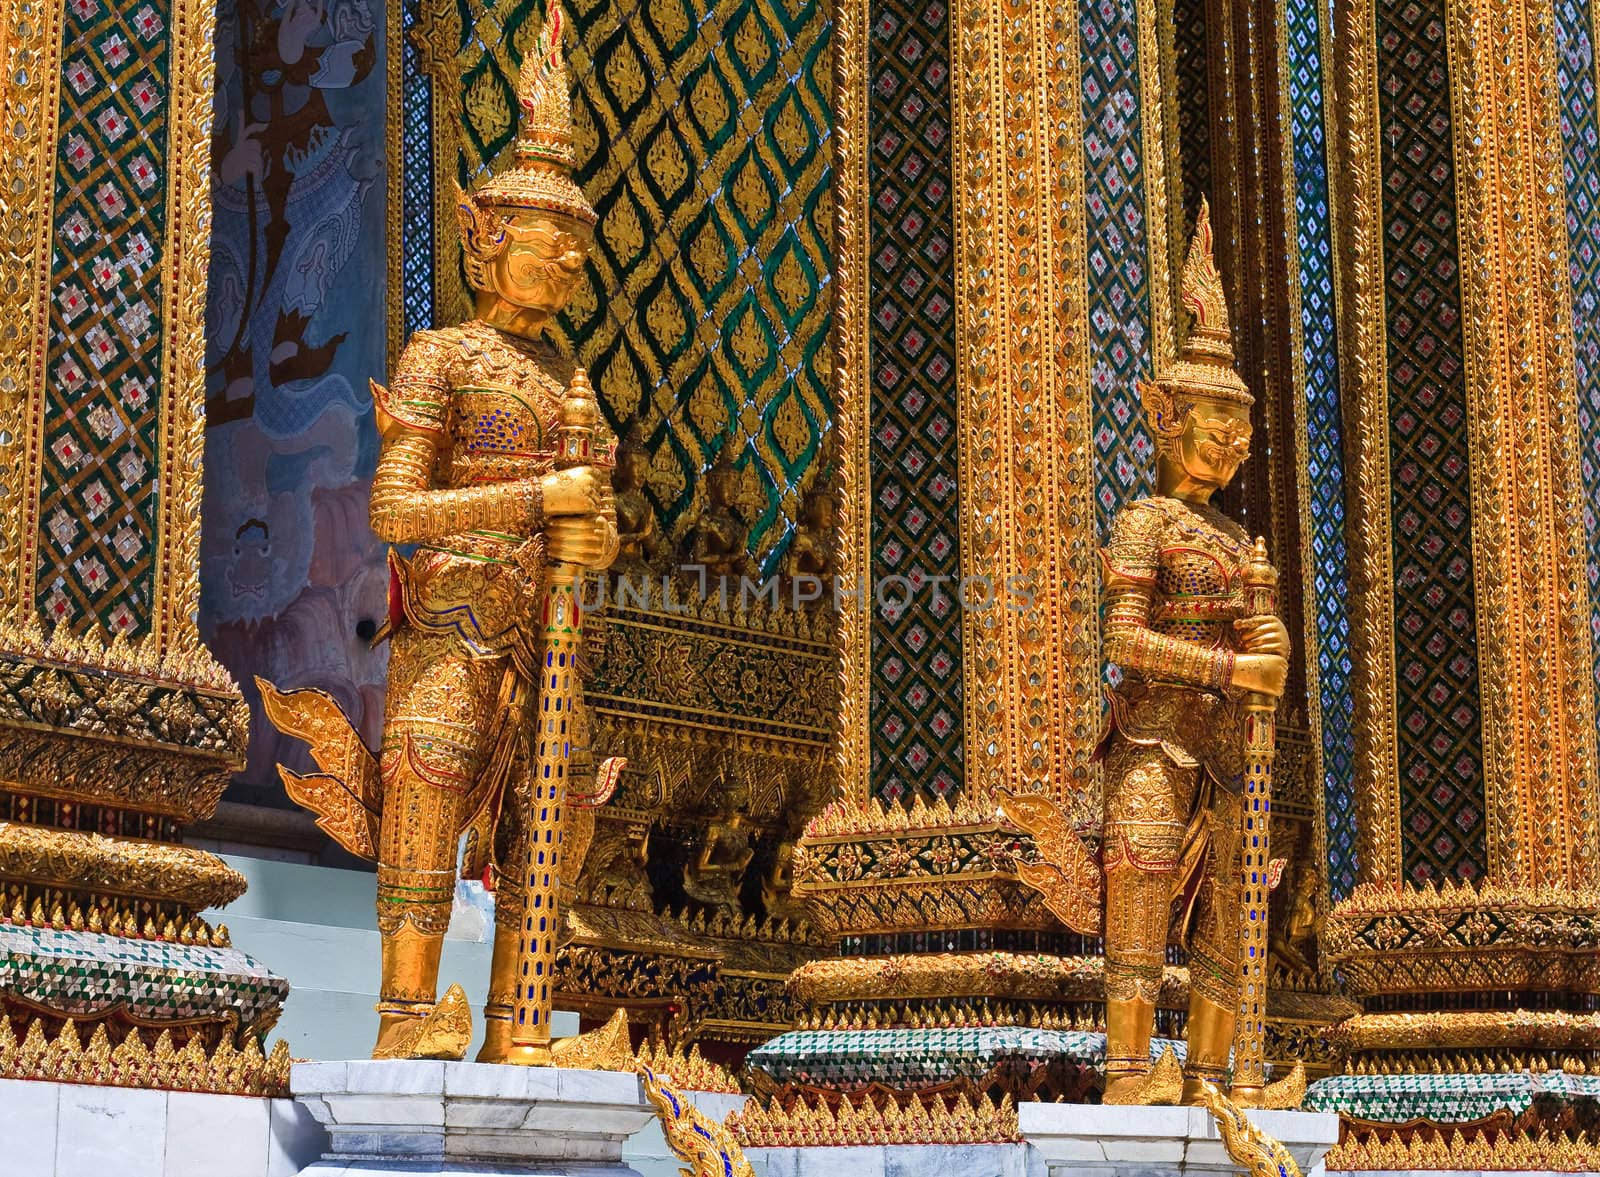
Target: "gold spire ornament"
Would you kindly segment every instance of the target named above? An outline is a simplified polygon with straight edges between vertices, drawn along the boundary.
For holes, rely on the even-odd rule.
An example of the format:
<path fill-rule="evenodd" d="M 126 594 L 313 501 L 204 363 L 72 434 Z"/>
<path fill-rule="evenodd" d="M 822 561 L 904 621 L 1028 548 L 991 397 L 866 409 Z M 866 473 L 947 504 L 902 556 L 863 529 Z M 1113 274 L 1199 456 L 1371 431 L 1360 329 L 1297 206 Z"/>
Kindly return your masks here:
<path fill-rule="evenodd" d="M 1168 445 L 1181 434 L 1189 407 L 1199 400 L 1250 406 L 1254 398 L 1235 370 L 1230 321 L 1220 273 L 1215 264 L 1208 201 L 1203 197 L 1182 274 L 1180 297 L 1191 323 L 1177 362 L 1154 382 L 1140 381 L 1138 385 L 1149 425 L 1159 446 Z"/>
<path fill-rule="evenodd" d="M 528 211 L 561 214 L 592 227 L 598 216 L 571 174 L 575 164 L 569 75 L 561 43 L 566 21 L 560 5 L 552 0 L 535 43 L 524 57 L 518 80 L 519 132 L 508 164 L 474 193 L 457 190 L 461 237 L 466 251 L 469 279 L 476 289 L 484 289 L 482 264 L 492 261 L 509 244 L 517 214 Z"/>

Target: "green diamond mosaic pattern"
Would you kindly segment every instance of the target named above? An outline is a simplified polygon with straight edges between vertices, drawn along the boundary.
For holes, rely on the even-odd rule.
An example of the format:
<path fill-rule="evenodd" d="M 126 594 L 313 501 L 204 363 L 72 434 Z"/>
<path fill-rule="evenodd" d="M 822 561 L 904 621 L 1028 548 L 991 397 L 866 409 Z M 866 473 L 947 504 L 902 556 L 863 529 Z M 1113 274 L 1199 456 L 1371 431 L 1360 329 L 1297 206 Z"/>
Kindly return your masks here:
<path fill-rule="evenodd" d="M 163 326 L 161 319 L 169 44 L 167 5 L 157 1 L 67 0 L 64 11 L 49 329 L 46 363 L 45 430 L 37 591 L 40 608 L 52 620 L 79 624 L 96 617 L 107 630 L 135 636 L 149 627 L 156 529 L 158 413 Z"/>
<path fill-rule="evenodd" d="M 1105 1034 L 1092 1032 L 1047 1030 L 1024 1027 L 967 1027 L 935 1030 L 899 1029 L 786 1032 L 751 1053 L 747 1064 L 779 1082 L 850 1088 L 878 1082 L 895 1087 L 916 1088 L 947 1084 L 963 1077 L 978 1078 L 1002 1062 L 1013 1061 L 1041 1064 L 1067 1059 L 1092 1068 L 1104 1064 Z M 1156 1039 L 1151 1044 L 1152 1060 L 1170 1045 L 1181 1062 L 1187 1056 L 1184 1042 Z"/>
<path fill-rule="evenodd" d="M 1480 1120 L 1501 1111 L 1520 1116 L 1538 1097 L 1553 1097 L 1563 1102 L 1600 1100 L 1600 1076 L 1573 1076 L 1560 1071 L 1541 1074 L 1528 1073 L 1476 1075 L 1343 1075 L 1320 1080 L 1309 1088 L 1303 1106 L 1308 1111 L 1336 1112 L 1360 1119 L 1389 1123 L 1403 1123 L 1416 1119 L 1459 1124 Z"/>

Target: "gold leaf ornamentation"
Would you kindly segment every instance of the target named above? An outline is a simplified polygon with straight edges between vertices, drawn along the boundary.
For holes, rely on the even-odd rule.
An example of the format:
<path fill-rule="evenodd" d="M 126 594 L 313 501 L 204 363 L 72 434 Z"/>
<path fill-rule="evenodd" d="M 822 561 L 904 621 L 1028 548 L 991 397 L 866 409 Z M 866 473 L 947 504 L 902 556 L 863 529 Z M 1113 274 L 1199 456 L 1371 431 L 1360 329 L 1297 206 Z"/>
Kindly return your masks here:
<path fill-rule="evenodd" d="M 484 142 L 493 142 L 505 135 L 512 126 L 512 111 L 504 92 L 504 87 L 492 70 L 486 70 L 468 89 L 464 99 L 466 118 Z"/>
<path fill-rule="evenodd" d="M 624 38 L 609 57 L 604 67 L 604 77 L 619 101 L 625 108 L 631 108 L 645 95 L 647 83 L 642 64 L 631 43 Z"/>
<path fill-rule="evenodd" d="M 689 167 L 674 136 L 668 132 L 657 136 L 646 152 L 645 160 L 647 168 L 663 192 L 674 193 L 689 180 Z"/>
<path fill-rule="evenodd" d="M 663 352 L 670 352 L 680 345 L 688 331 L 688 326 L 674 292 L 670 286 L 663 286 L 655 294 L 645 310 L 645 321 L 652 336 Z"/>
<path fill-rule="evenodd" d="M 785 252 L 774 273 L 773 287 L 786 312 L 791 316 L 797 315 L 809 297 L 815 292 L 793 249 Z"/>
<path fill-rule="evenodd" d="M 758 311 L 751 309 L 741 316 L 733 332 L 731 342 L 734 353 L 741 366 L 749 373 L 754 373 L 764 365 L 771 354 L 767 336 L 758 320 Z"/>
<path fill-rule="evenodd" d="M 773 434 L 785 458 L 792 463 L 802 454 L 811 436 L 809 424 L 800 406 L 796 395 L 791 394 L 783 400 L 773 417 Z"/>

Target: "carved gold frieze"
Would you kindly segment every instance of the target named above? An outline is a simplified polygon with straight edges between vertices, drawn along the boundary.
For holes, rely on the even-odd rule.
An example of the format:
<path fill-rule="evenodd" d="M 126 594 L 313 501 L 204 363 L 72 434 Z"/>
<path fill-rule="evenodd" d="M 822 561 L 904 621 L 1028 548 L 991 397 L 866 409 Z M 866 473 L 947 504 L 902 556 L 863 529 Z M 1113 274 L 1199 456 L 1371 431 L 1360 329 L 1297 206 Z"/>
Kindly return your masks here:
<path fill-rule="evenodd" d="M 0 822 L 0 877 L 74 891 L 165 900 L 196 911 L 227 904 L 246 892 L 246 878 L 214 855 L 191 847 Z"/>
<path fill-rule="evenodd" d="M 949 1100 L 938 1096 L 902 1101 L 890 1097 L 879 1106 L 869 1101 L 840 1100 L 837 1107 L 797 1098 L 787 1106 L 776 1098 L 764 1106 L 754 1099 L 729 1117 L 728 1125 L 737 1140 L 746 1148 L 826 1147 L 906 1144 L 941 1145 L 1019 1143 L 1022 1139 L 1015 1106 L 1008 1095 L 997 1104 L 986 1096 L 973 1101 L 964 1092 Z"/>
<path fill-rule="evenodd" d="M 1342 971 L 1355 994 L 1468 990 L 1563 989 L 1600 993 L 1600 889 L 1529 888 L 1488 882 L 1479 887 L 1451 882 L 1442 887 L 1398 890 L 1364 884 L 1332 911 L 1324 928 L 1322 954 Z"/>
<path fill-rule="evenodd" d="M 1058 926 L 1038 894 L 1018 881 L 1015 857 L 1026 843 L 1021 834 L 994 811 L 964 794 L 953 806 L 942 799 L 930 804 L 918 798 L 911 806 L 885 805 L 875 798 L 861 805 L 849 799 L 837 800 L 812 819 L 794 855 L 795 894 L 813 900 L 812 918 L 822 930 L 834 935 L 919 928 L 1000 927 L 1045 930 Z"/>
<path fill-rule="evenodd" d="M 1327 1031 L 1331 1043 L 1341 1054 L 1354 1055 L 1375 1052 L 1436 1058 L 1445 1066 L 1442 1050 L 1447 1043 L 1450 1053 L 1478 1053 L 1489 1051 L 1531 1053 L 1575 1051 L 1600 1051 L 1600 1013 L 1579 1014 L 1560 1011 L 1462 1011 L 1409 1013 L 1365 1013 L 1351 1018 Z"/>
<path fill-rule="evenodd" d="M 672 1082 L 683 1090 L 736 1094 L 742 1091 L 739 1083 L 728 1069 L 703 1057 L 697 1045 L 692 1045 L 686 1052 L 682 1045 L 670 1048 L 658 1039 L 646 1043 L 636 1056 L 636 1061 L 661 1075 L 670 1077 Z"/>
<path fill-rule="evenodd" d="M 632 911 L 581 904 L 569 908 L 574 935 L 559 955 L 557 983 L 563 1006 L 597 1019 L 625 1006 L 635 1024 L 645 1025 L 665 1039 L 682 1043 L 696 1040 L 751 1044 L 767 1040 L 796 1021 L 801 1006 L 785 989 L 791 971 L 823 950 L 808 928 L 781 920 L 762 922 L 698 910 L 691 916 Z"/>
<path fill-rule="evenodd" d="M 812 1006 L 889 999 L 986 997 L 1001 1001 L 1075 1002 L 1104 999 L 1104 959 L 1004 952 L 946 953 L 816 960 L 797 969 L 790 981 L 792 993 Z M 1161 985 L 1160 1005 L 1181 1009 L 1188 987 L 1187 969 L 1167 965 Z"/>
<path fill-rule="evenodd" d="M 152 1047 L 147 1047 L 139 1033 L 129 1033 L 114 1047 L 103 1023 L 96 1026 L 88 1045 L 83 1045 L 74 1022 L 65 1022 L 47 1039 L 44 1019 L 33 1019 L 20 1042 L 14 1034 L 10 1018 L 0 1017 L 0 1078 L 49 1081 L 63 1083 L 190 1091 L 243 1096 L 288 1097 L 291 1059 L 286 1041 L 279 1040 L 268 1056 L 263 1054 L 257 1035 L 246 1035 L 238 1048 L 228 1036 L 208 1050 L 199 1036 L 190 1037 L 182 1048 L 175 1048 L 170 1033 L 162 1032 Z"/>
<path fill-rule="evenodd" d="M 1600 1169 L 1600 1143 L 1588 1135 L 1540 1130 L 1536 1132 L 1474 1128 L 1465 1130 L 1420 1125 L 1406 1132 L 1349 1131 L 1327 1155 L 1324 1162 L 1328 1171 L 1365 1171 L 1410 1172 L 1437 1170 L 1496 1172 L 1588 1172 Z"/>
<path fill-rule="evenodd" d="M 153 664 L 119 634 L 108 643 L 95 627 L 78 637 L 61 628 L 47 637 L 36 619 L 26 627 L 0 626 L 0 721 L 26 726 L 68 729 L 83 735 L 220 756 L 231 762 L 241 758 L 248 717 L 235 685 L 224 669 L 208 659 L 177 652 Z"/>
<path fill-rule="evenodd" d="M 588 645 L 594 668 L 585 694 L 600 720 L 650 728 L 664 724 L 711 736 L 746 737 L 772 753 L 821 762 L 831 733 L 834 666 L 831 613 L 748 607 L 733 590 L 726 605 L 716 592 L 701 600 L 695 590 L 679 586 L 680 602 L 663 601 L 673 590 L 648 581 L 650 608 L 632 608 L 617 598 L 610 600 L 600 638 Z"/>
<path fill-rule="evenodd" d="M 202 819 L 213 813 L 232 769 L 242 761 L 249 714 L 226 672 L 209 659 L 178 649 L 153 664 L 119 636 L 107 643 L 96 628 L 76 636 L 62 629 L 47 637 L 35 617 L 27 626 L 0 626 L 0 779 L 8 792 L 78 804 L 100 804 L 183 823 Z"/>

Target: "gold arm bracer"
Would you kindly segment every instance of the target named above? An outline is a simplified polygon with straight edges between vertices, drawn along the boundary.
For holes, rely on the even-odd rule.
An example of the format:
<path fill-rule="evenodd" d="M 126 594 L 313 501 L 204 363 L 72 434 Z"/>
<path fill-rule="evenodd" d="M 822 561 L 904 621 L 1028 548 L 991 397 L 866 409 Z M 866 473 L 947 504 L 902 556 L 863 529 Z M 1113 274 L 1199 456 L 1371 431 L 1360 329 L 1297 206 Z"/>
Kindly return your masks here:
<path fill-rule="evenodd" d="M 1159 680 L 1222 690 L 1230 685 L 1234 660 L 1232 651 L 1207 647 L 1194 642 L 1161 634 L 1149 627 L 1152 587 L 1133 579 L 1120 576 L 1106 567 L 1106 619 L 1104 633 L 1105 659 L 1122 667 Z"/>
<path fill-rule="evenodd" d="M 453 490 L 432 489 L 430 485 L 439 435 L 417 429 L 400 429 L 394 438 L 385 443 L 374 479 L 370 502 L 370 523 L 375 534 L 389 543 L 426 542 L 469 531 L 488 530 L 527 535 L 544 525 L 542 490 L 537 481 L 514 481 Z"/>

